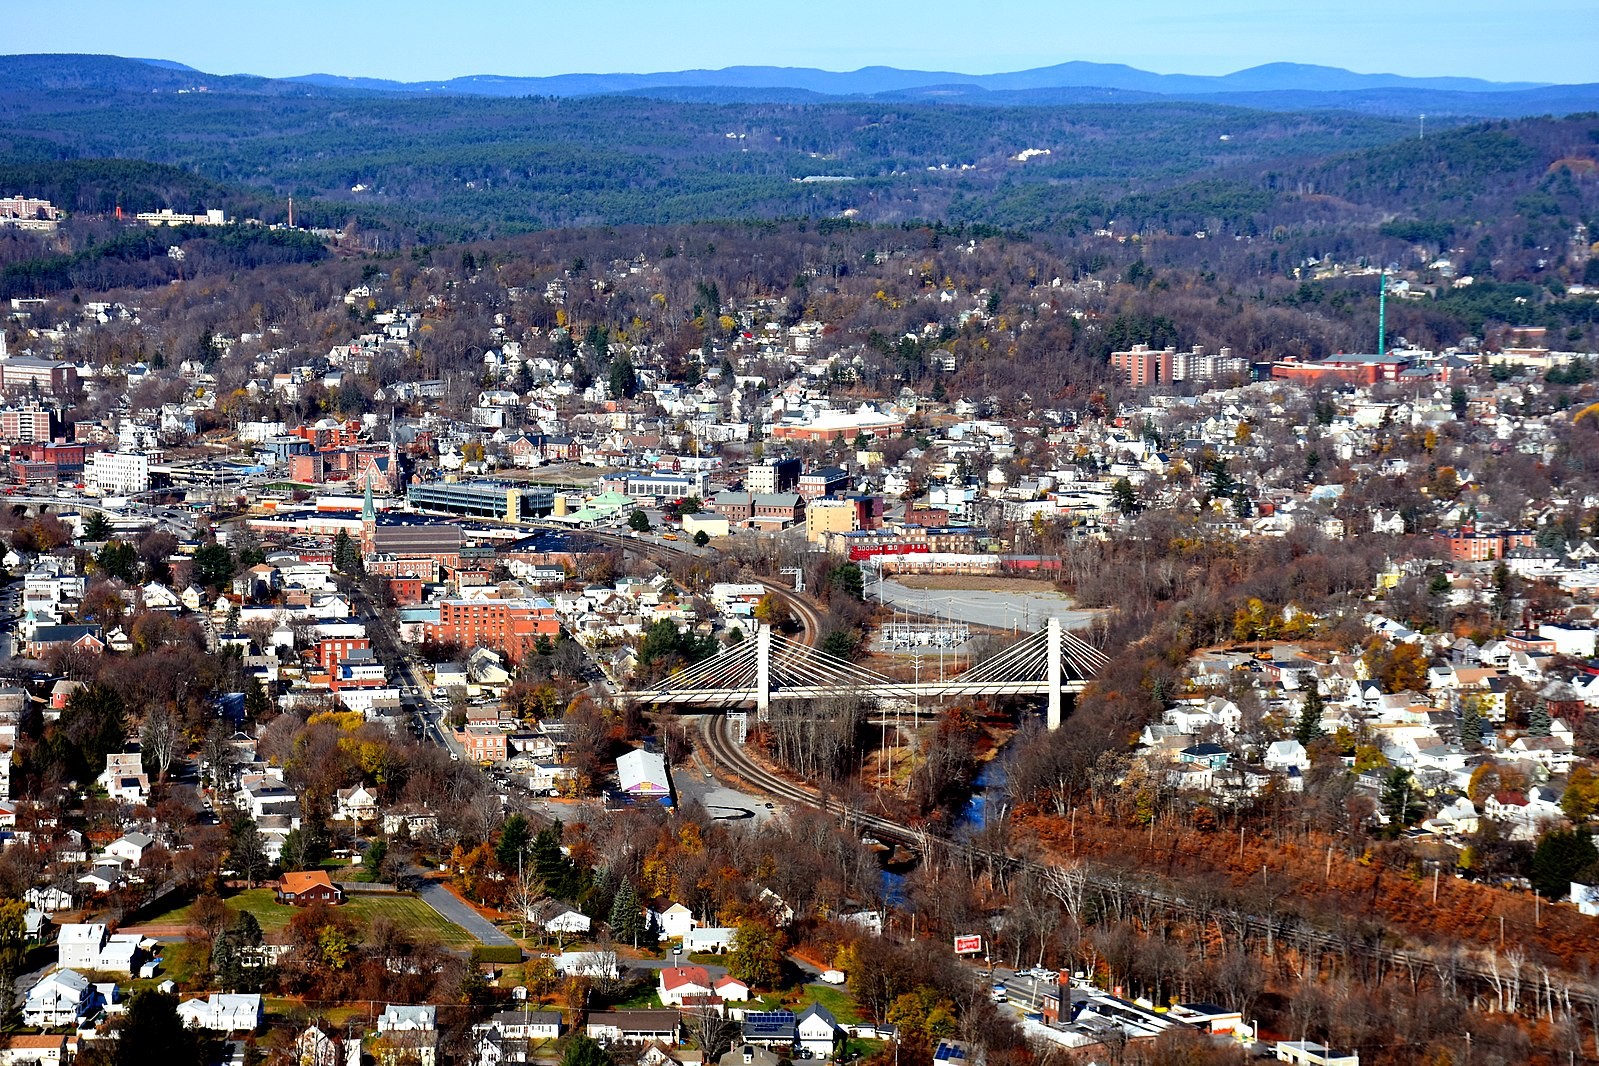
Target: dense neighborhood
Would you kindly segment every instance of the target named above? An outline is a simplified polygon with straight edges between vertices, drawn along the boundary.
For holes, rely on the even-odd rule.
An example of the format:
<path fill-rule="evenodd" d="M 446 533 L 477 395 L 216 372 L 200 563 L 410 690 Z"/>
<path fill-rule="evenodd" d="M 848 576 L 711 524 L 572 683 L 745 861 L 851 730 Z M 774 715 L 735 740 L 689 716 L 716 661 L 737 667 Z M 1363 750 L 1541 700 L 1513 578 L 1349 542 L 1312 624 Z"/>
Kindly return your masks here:
<path fill-rule="evenodd" d="M 1128 1048 L 1312 1063 L 1400 1062 L 1362 1004 L 1286 992 L 1288 969 L 1346 979 L 1362 965 L 1434 972 L 1497 1018 L 1475 1061 L 1517 1061 L 1532 1037 L 1592 1045 L 1586 968 L 1599 914 L 1599 725 L 1599 479 L 1594 357 L 1523 324 L 1425 346 L 1375 331 L 1379 354 L 1266 357 L 1175 344 L 1114 311 L 1115 281 L 1038 257 L 1023 285 L 997 239 L 914 248 L 886 233 L 850 273 L 808 265 L 788 295 L 719 285 L 655 246 L 570 265 L 467 250 L 455 264 L 353 260 L 303 283 L 295 306 L 231 308 L 193 335 L 194 291 L 11 299 L 0 344 L 0 434 L 8 450 L 0 701 L 0 962 L 16 1003 L 0 1064 L 108 1062 L 140 1038 L 208 1062 L 783 1066 L 801 1059 L 932 1064 L 1123 1060 Z M 640 698 L 773 634 L 901 681 L 957 678 L 1061 616 L 1108 659 L 1057 733 L 1023 697 L 776 704 L 769 715 L 732 712 L 758 772 L 717 760 L 706 715 L 659 709 Z M 972 369 L 1052 331 L 1116 327 L 1099 378 L 1078 382 Z M 1352 924 L 1312 951 L 1278 916 L 1318 876 L 1392 926 L 1389 944 Z M 1396 272 L 1307 260 L 1302 277 L 1374 286 L 1397 304 L 1470 285 L 1433 250 Z M 1179 909 L 1146 880 L 1212 854 L 1239 880 Z M 1441 1047 L 1456 1035 L 1415 1006 L 1418 1046 Z M 900 837 L 854 816 L 873 809 Z"/>

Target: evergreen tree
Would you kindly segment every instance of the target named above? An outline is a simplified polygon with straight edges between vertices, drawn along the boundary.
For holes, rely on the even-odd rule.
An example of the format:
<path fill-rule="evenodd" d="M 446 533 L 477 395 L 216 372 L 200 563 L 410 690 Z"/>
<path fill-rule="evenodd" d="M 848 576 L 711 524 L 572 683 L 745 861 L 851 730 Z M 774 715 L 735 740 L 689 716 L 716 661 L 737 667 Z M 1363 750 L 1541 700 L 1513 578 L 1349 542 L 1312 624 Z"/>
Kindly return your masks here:
<path fill-rule="evenodd" d="M 1305 696 L 1294 734 L 1296 739 L 1308 749 L 1313 742 L 1323 736 L 1322 720 L 1325 704 L 1319 688 L 1319 681 L 1313 680 Z"/>
<path fill-rule="evenodd" d="M 1534 851 L 1531 865 L 1530 880 L 1533 888 L 1546 898 L 1563 898 L 1569 891 L 1571 882 L 1578 879 L 1589 868 L 1599 862 L 1599 849 L 1594 844 L 1591 833 L 1578 830 L 1550 830 L 1540 838 Z"/>
<path fill-rule="evenodd" d="M 245 711 L 247 716 L 253 719 L 259 719 L 273 711 L 274 705 L 263 684 L 259 678 L 252 678 L 245 700 Z"/>
<path fill-rule="evenodd" d="M 1384 782 L 1381 801 L 1383 813 L 1388 817 L 1387 834 L 1391 837 L 1396 837 L 1417 820 L 1425 809 L 1419 788 L 1408 770 L 1402 767 L 1395 767 L 1390 772 Z"/>
<path fill-rule="evenodd" d="M 164 1066 L 198 1066 L 202 1059 L 201 1049 L 195 1032 L 185 1027 L 177 1011 L 177 997 L 145 989 L 135 994 L 119 1027 L 119 1038 L 114 1043 L 113 1059 L 116 1066 L 149 1066 L 154 1062 Z"/>
<path fill-rule="evenodd" d="M 81 537 L 83 541 L 91 543 L 105 541 L 111 536 L 112 530 L 111 524 L 102 511 L 91 511 L 85 519 L 82 526 Z"/>
<path fill-rule="evenodd" d="M 531 844 L 531 834 L 528 821 L 525 816 L 518 813 L 508 817 L 502 827 L 501 834 L 495 848 L 496 860 L 503 871 L 510 872 L 518 870 L 520 860 Z"/>
<path fill-rule="evenodd" d="M 602 1047 L 592 1039 L 580 1032 L 572 1036 L 567 1045 L 559 1066 L 614 1066 L 613 1062 Z"/>
<path fill-rule="evenodd" d="M 1469 699 L 1461 706 L 1460 740 L 1461 746 L 1468 751 L 1474 751 L 1482 747 L 1483 721 L 1475 699 Z"/>
<path fill-rule="evenodd" d="M 647 941 L 648 930 L 635 889 L 630 880 L 623 878 L 614 896 L 608 920 L 612 935 L 617 941 L 631 944 L 636 947 L 643 941 Z"/>
<path fill-rule="evenodd" d="M 1528 718 L 1528 734 L 1535 737 L 1547 737 L 1551 735 L 1552 727 L 1552 720 L 1545 699 L 1540 695 L 1535 701 Z"/>
<path fill-rule="evenodd" d="M 347 531 L 341 530 L 335 537 L 333 547 L 333 565 L 338 572 L 350 575 L 358 575 L 364 572 L 364 564 L 360 548 Z"/>

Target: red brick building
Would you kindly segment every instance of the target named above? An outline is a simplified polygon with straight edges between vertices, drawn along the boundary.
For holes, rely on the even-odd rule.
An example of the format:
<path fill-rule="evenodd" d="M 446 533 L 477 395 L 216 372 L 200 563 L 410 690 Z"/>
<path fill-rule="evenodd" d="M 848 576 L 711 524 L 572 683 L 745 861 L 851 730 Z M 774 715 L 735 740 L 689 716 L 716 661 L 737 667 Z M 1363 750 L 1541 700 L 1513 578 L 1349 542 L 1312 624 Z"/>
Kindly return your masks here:
<path fill-rule="evenodd" d="M 396 606 L 412 606 L 422 603 L 424 583 L 420 577 L 401 576 L 387 578 L 387 585 Z"/>
<path fill-rule="evenodd" d="M 508 734 L 497 726 L 489 725 L 468 725 L 466 729 L 455 734 L 468 759 L 482 763 L 495 763 L 505 761 L 508 756 Z"/>
<path fill-rule="evenodd" d="M 313 649 L 316 660 L 323 672 L 331 673 L 340 662 L 351 657 L 352 653 L 363 652 L 370 653 L 371 641 L 366 637 L 342 637 L 340 638 L 325 638 L 319 641 Z"/>
<path fill-rule="evenodd" d="M 428 623 L 425 628 L 426 638 L 437 643 L 454 643 L 464 648 L 487 647 L 503 652 L 514 662 L 521 662 L 539 636 L 554 638 L 559 635 L 560 627 L 553 605 L 543 599 L 509 599 L 483 598 L 443 600 L 440 604 L 440 616 L 438 623 Z"/>
<path fill-rule="evenodd" d="M 1442 532 L 1437 535 L 1437 540 L 1450 560 L 1482 562 L 1503 559 L 1508 551 L 1515 548 L 1536 546 L 1535 535 L 1531 530 L 1479 531 L 1473 526 L 1467 525 L 1454 532 Z"/>

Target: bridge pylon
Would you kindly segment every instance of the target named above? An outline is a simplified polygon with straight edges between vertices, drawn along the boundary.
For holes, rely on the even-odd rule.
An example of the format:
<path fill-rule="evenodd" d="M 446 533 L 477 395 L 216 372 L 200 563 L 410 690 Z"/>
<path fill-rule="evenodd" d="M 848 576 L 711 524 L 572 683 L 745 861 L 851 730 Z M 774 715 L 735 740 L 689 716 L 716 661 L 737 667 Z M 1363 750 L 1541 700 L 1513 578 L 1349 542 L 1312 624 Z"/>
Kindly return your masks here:
<path fill-rule="evenodd" d="M 1049 617 L 1046 632 L 1047 654 L 1047 728 L 1052 731 L 1060 727 L 1063 715 L 1063 702 L 1062 689 L 1064 644 L 1062 623 L 1058 617 Z"/>
<path fill-rule="evenodd" d="M 769 624 L 761 623 L 757 630 L 756 676 L 754 690 L 758 721 L 767 722 L 770 718 L 771 686 L 771 652 L 772 636 Z"/>

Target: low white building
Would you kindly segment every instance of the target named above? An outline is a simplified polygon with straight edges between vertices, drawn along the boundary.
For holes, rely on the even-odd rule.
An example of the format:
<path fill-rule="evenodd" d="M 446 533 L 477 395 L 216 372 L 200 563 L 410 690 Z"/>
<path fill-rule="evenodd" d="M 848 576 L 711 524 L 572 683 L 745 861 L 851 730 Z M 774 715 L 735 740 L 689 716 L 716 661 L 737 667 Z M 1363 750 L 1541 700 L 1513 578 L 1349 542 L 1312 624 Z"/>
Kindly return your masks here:
<path fill-rule="evenodd" d="M 565 952 L 560 954 L 553 960 L 556 972 L 562 976 L 582 976 L 615 980 L 620 975 L 615 951 L 585 951 L 583 952 Z"/>
<path fill-rule="evenodd" d="M 180 1004 L 176 1010 L 187 1027 L 223 1032 L 253 1032 L 264 1023 L 264 1010 L 262 998 L 259 994 L 235 994 L 213 993 L 206 999 L 192 999 Z"/>

